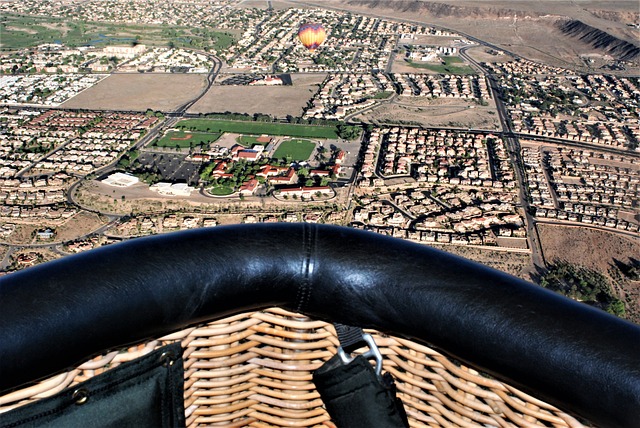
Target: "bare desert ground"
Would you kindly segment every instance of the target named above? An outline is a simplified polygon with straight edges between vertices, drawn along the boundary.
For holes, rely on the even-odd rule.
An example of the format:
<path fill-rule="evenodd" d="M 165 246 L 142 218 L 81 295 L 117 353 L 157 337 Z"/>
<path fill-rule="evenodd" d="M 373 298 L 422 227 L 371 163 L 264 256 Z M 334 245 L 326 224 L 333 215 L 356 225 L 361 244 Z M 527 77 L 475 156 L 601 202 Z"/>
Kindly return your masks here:
<path fill-rule="evenodd" d="M 441 99 L 429 100 L 425 98 L 406 98 L 399 97 L 396 102 L 382 105 L 375 109 L 367 111 L 354 117 L 355 120 L 361 120 L 369 122 L 401 121 L 418 123 L 424 126 L 441 127 L 476 128 L 492 130 L 499 129 L 499 120 L 493 106 L 480 106 L 475 103 L 461 100 Z"/>
<path fill-rule="evenodd" d="M 627 237 L 617 234 L 600 230 L 577 227 L 570 227 L 554 225 L 539 224 L 538 229 L 546 261 L 563 260 L 595 270 L 605 275 L 616 277 L 615 260 L 625 263 L 629 263 L 629 258 L 638 259 L 640 254 L 640 239 Z M 640 281 L 623 281 L 622 288 L 615 291 L 626 301 L 631 317 L 640 322 Z"/>
<path fill-rule="evenodd" d="M 555 225 L 539 224 L 539 234 L 543 245 L 545 259 L 550 263 L 557 259 L 565 260 L 574 263 L 605 273 L 613 265 L 614 259 L 625 261 L 630 257 L 638 258 L 640 254 L 640 240 L 605 231 L 580 227 L 570 227 Z"/>
<path fill-rule="evenodd" d="M 65 108 L 78 108 L 108 110 L 125 110 L 144 111 L 149 108 L 155 110 L 170 111 L 194 98 L 201 93 L 205 86 L 207 76 L 200 74 L 168 74 L 154 73 L 142 74 L 138 73 L 128 74 L 113 74 L 96 85 L 82 92 L 61 105 Z"/>
<path fill-rule="evenodd" d="M 520 253 L 492 250 L 482 249 L 465 246 L 431 244 L 430 245 L 443 251 L 451 253 L 486 265 L 510 274 L 530 281 L 530 277 L 528 270 L 530 263 L 530 255 L 526 253 Z"/>
<path fill-rule="evenodd" d="M 55 235 L 51 242 L 60 242 L 72 240 L 92 232 L 106 223 L 97 215 L 98 214 L 82 211 L 62 223 L 58 221 L 54 222 L 41 222 L 38 224 L 17 224 L 14 231 L 4 240 L 8 243 L 16 245 L 22 245 L 36 243 L 46 243 L 47 241 L 41 242 L 37 242 L 34 237 L 35 231 L 50 227 L 55 230 Z"/>
<path fill-rule="evenodd" d="M 56 234 L 55 241 L 63 242 L 73 240 L 90 233 L 106 224 L 106 219 L 94 213 L 83 211 L 81 211 L 66 222 L 63 225 L 56 228 Z"/>
<path fill-rule="evenodd" d="M 326 75 L 322 74 L 306 75 L 292 75 L 293 86 L 275 86 L 271 87 L 265 86 L 212 86 L 205 96 L 189 109 L 190 113 L 224 112 L 228 111 L 252 114 L 258 113 L 267 114 L 277 117 L 284 117 L 288 115 L 300 116 L 309 99 L 316 93 L 319 84 L 325 79 Z"/>

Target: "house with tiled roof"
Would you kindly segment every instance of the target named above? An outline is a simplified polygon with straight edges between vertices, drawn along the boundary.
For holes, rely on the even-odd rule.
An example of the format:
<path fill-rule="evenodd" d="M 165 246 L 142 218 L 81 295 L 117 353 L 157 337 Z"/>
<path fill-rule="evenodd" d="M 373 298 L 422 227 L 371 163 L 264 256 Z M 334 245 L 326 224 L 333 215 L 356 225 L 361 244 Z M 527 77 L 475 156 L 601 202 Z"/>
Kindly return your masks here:
<path fill-rule="evenodd" d="M 239 189 L 239 193 L 242 195 L 248 196 L 249 195 L 253 195 L 257 189 L 259 185 L 258 179 L 252 178 L 241 186 Z"/>

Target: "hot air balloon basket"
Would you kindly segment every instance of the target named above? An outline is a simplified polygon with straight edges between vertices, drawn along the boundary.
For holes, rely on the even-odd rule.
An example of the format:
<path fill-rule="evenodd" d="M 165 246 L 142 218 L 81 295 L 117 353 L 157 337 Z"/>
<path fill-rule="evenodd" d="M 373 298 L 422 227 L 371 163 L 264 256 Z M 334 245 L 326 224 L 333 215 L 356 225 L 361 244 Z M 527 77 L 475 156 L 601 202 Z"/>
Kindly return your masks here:
<path fill-rule="evenodd" d="M 110 352 L 32 386 L 0 397 L 0 413 L 54 394 L 169 343 L 182 342 L 185 375 L 184 390 L 184 405 L 187 427 L 221 426 L 283 427 L 334 426 L 312 381 L 312 372 L 335 354 L 339 343 L 332 325 L 274 307 L 268 310 L 237 315 L 197 327 L 191 328 L 126 349 Z M 383 369 L 395 377 L 399 397 L 403 401 L 411 426 L 520 427 L 584 427 L 577 420 L 554 407 L 451 359 L 428 347 L 403 339 L 371 332 L 384 357 Z"/>

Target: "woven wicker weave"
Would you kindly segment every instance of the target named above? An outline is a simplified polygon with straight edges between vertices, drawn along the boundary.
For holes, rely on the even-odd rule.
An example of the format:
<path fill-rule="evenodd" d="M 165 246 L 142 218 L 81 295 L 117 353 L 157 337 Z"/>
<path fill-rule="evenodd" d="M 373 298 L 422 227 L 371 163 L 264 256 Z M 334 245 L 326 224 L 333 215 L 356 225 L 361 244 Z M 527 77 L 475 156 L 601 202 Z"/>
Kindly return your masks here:
<path fill-rule="evenodd" d="M 218 426 L 236 427 L 245 426 L 333 426 L 311 379 L 311 372 L 336 353 L 338 341 L 331 325 L 275 308 L 266 311 L 237 315 L 196 328 L 191 328 L 121 352 L 113 352 L 87 362 L 72 371 L 54 377 L 29 388 L 0 397 L 0 412 L 52 394 L 126 361 L 133 359 L 169 342 L 183 341 L 185 367 L 185 406 L 187 425 L 191 427 Z M 584 427 L 577 420 L 553 407 L 507 385 L 487 377 L 472 369 L 458 364 L 430 348 L 399 338 L 383 336 L 371 331 L 384 356 L 384 369 L 394 375 L 412 427 L 432 426 L 495 427 L 522 426 Z"/>

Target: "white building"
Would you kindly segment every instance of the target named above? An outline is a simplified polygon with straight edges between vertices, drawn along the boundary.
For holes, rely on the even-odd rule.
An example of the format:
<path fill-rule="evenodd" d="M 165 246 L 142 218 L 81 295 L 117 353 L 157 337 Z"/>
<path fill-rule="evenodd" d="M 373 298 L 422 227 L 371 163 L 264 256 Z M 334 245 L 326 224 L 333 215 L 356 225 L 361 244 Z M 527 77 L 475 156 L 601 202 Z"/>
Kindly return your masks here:
<path fill-rule="evenodd" d="M 138 178 L 132 175 L 118 172 L 112 174 L 101 182 L 111 186 L 120 187 L 128 187 L 135 184 L 139 182 Z"/>

